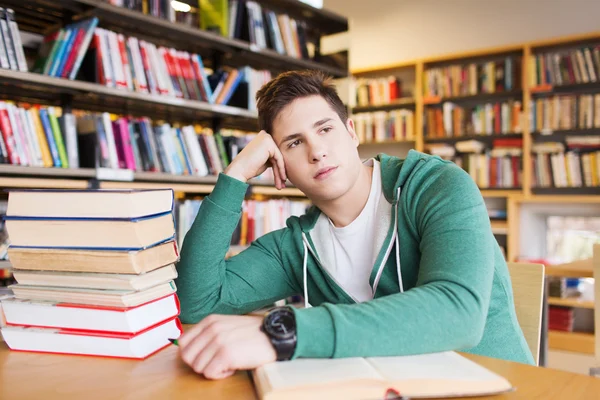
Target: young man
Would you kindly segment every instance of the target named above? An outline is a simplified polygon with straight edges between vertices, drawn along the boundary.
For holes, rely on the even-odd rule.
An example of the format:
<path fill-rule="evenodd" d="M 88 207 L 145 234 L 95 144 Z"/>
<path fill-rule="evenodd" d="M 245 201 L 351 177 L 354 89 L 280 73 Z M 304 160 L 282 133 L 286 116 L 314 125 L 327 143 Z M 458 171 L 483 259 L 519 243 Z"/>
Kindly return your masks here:
<path fill-rule="evenodd" d="M 534 362 L 516 318 L 507 266 L 494 238 L 482 195 L 469 175 L 453 163 L 411 150 L 405 160 L 382 154 L 363 163 L 357 151 L 358 141 L 352 122 L 330 81 L 317 71 L 282 73 L 256 93 L 261 131 L 220 175 L 212 193 L 205 199 L 181 249 L 177 283 L 181 304 L 181 320 L 185 323 L 198 323 L 180 338 L 181 358 L 197 372 L 214 379 L 226 377 L 239 369 L 251 369 L 272 361 L 309 357 L 391 356 L 457 350 L 526 363 Z M 239 220 L 248 180 L 261 173 L 272 166 L 277 188 L 283 188 L 287 179 L 304 192 L 314 205 L 304 216 L 288 218 L 287 227 L 260 237 L 240 255 L 224 260 L 232 234 Z M 241 315 L 297 293 L 303 294 L 307 308 L 276 308 L 264 317 Z"/>

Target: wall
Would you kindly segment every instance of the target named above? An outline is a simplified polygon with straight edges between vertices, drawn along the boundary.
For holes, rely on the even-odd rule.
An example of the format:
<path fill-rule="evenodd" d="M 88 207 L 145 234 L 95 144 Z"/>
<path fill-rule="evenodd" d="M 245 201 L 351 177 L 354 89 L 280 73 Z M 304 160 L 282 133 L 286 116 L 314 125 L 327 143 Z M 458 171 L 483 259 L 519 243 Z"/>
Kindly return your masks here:
<path fill-rule="evenodd" d="M 599 30 L 600 1 L 595 0 L 404 0 L 324 0 L 324 8 L 349 17 L 350 69 L 358 69 L 413 60 L 417 58 L 475 49 L 522 43 L 528 41 L 595 31 Z"/>

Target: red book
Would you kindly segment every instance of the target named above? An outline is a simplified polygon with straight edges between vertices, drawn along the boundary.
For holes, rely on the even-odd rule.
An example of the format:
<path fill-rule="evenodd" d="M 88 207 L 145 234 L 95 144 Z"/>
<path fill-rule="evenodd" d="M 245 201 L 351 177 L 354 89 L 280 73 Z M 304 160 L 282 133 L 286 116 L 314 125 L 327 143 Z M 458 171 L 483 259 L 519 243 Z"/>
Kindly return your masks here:
<path fill-rule="evenodd" d="M 20 159 L 17 151 L 16 150 L 16 145 L 12 128 L 9 117 L 8 112 L 6 108 L 6 104 L 0 102 L 0 129 L 2 133 L 6 146 L 8 158 L 11 164 L 16 165 L 20 165 Z"/>
<path fill-rule="evenodd" d="M 117 307 L 99 306 L 12 298 L 3 300 L 2 305 L 6 319 L 6 324 L 10 326 L 21 326 L 89 331 L 94 332 L 106 332 L 130 334 L 135 334 L 143 331 L 161 322 L 178 316 L 180 312 L 180 304 L 175 293 L 132 307 Z"/>
<path fill-rule="evenodd" d="M 11 350 L 18 351 L 97 356 L 108 357 L 138 359 L 145 359 L 171 344 L 168 339 L 177 338 L 183 333 L 180 321 L 175 317 L 150 327 L 143 331 L 134 334 L 124 333 L 87 331 L 68 329 L 56 329 L 15 326 L 7 326 L 2 328 L 2 334 L 6 343 Z"/>

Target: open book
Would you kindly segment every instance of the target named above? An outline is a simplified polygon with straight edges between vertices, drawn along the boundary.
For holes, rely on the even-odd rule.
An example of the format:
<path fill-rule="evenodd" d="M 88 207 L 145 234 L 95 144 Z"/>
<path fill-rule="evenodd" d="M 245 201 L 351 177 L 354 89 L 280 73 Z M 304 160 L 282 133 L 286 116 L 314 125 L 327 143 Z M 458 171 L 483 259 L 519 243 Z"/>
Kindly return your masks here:
<path fill-rule="evenodd" d="M 471 396 L 496 394 L 512 390 L 511 384 L 505 379 L 455 352 L 438 353 L 410 356 L 362 358 L 318 359 L 297 359 L 292 361 L 267 364 L 253 371 L 253 377 L 259 395 L 262 400 L 329 399 L 359 400 L 368 399 L 383 399 L 388 389 L 392 389 L 409 398 Z"/>

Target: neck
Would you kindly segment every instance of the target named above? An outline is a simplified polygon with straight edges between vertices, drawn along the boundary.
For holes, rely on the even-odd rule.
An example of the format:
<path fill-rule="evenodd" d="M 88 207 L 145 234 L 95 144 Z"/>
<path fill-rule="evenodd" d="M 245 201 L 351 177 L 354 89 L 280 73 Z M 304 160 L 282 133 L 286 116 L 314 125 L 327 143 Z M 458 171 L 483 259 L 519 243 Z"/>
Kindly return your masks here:
<path fill-rule="evenodd" d="M 326 215 L 327 215 L 336 227 L 343 227 L 348 225 L 358 217 L 365 206 L 369 197 L 370 190 L 372 179 L 372 175 L 373 167 L 366 166 L 361 164 L 359 175 L 353 186 L 343 195 L 333 200 L 323 201 L 314 201 L 314 204 Z"/>

